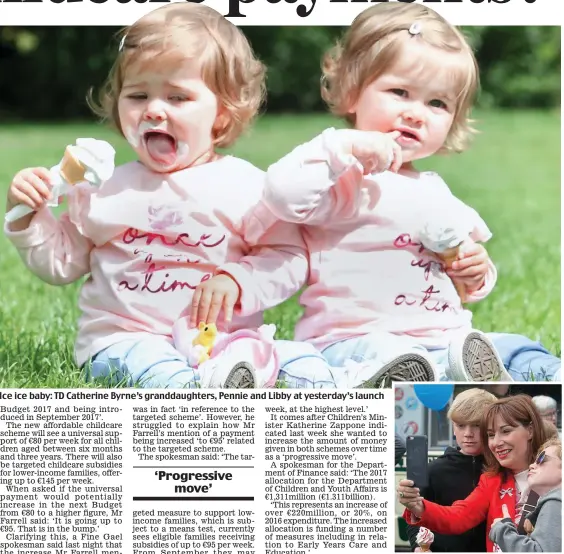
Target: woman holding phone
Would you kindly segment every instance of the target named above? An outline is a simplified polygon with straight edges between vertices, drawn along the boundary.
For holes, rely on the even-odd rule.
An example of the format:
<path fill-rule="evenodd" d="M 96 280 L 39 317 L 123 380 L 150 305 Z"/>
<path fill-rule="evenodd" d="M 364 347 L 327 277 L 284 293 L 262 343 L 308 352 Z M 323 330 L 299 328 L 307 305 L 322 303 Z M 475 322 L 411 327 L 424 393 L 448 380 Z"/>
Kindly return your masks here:
<path fill-rule="evenodd" d="M 466 499 L 457 501 L 451 506 L 442 506 L 423 499 L 410 480 L 400 480 L 397 491 L 399 502 L 405 506 L 404 518 L 408 524 L 426 527 L 432 531 L 447 535 L 462 534 L 485 520 L 488 531 L 495 519 L 505 516 L 501 507 L 506 504 L 512 521 L 522 530 L 526 515 L 534 509 L 539 496 L 530 490 L 527 481 L 528 468 L 539 448 L 546 440 L 542 419 L 529 396 L 517 395 L 497 400 L 487 409 L 481 422 L 480 431 L 483 444 L 488 446 L 484 450 L 485 470 L 476 488 Z M 498 549 L 486 534 L 486 548 L 489 553 Z"/>

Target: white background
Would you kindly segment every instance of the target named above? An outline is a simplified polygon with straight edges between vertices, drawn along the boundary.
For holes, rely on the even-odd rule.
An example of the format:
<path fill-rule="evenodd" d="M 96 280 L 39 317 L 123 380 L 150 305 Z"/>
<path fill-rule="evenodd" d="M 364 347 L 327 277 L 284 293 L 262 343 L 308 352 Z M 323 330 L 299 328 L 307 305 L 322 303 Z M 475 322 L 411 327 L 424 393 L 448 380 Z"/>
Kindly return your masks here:
<path fill-rule="evenodd" d="M 133 0 L 121 5 L 117 0 L 108 0 L 101 5 L 88 0 L 57 4 L 44 0 L 40 3 L 33 2 L 13 3 L 0 0 L 0 25 L 129 25 L 144 14 L 166 4 L 162 2 L 138 4 Z M 539 0 L 529 3 L 525 0 L 509 0 L 503 4 L 498 4 L 493 0 L 451 0 L 431 1 L 415 0 L 432 8 L 456 25 L 561 25 L 563 0 Z M 251 0 L 244 0 L 252 3 L 245 4 L 241 0 L 239 11 L 247 17 L 230 18 L 236 25 L 349 25 L 356 15 L 371 5 L 369 1 L 332 2 L 328 0 L 289 0 Z M 216 9 L 225 16 L 228 12 L 229 3 L 237 0 L 204 0 L 205 4 Z M 301 18 L 296 11 L 301 4 L 311 15 Z"/>

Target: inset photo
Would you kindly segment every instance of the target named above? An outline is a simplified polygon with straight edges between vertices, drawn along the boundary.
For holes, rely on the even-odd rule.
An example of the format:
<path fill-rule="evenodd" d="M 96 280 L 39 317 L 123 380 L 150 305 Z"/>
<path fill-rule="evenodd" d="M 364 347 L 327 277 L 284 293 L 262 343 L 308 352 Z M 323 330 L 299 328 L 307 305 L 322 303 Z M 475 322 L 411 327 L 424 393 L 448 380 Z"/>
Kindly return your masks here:
<path fill-rule="evenodd" d="M 562 390 L 559 385 L 514 383 L 498 384 L 421 384 L 395 385 L 395 467 L 396 519 L 395 552 L 561 552 L 562 536 L 561 482 L 562 478 Z"/>

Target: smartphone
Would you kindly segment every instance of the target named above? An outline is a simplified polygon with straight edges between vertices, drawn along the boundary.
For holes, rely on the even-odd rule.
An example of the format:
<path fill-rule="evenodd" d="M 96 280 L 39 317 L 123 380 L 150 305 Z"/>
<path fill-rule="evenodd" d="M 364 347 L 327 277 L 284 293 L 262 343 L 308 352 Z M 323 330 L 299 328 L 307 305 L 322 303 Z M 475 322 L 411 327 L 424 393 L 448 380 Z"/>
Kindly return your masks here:
<path fill-rule="evenodd" d="M 414 482 L 416 488 L 428 487 L 428 438 L 424 435 L 414 435 L 406 437 L 406 478 Z"/>

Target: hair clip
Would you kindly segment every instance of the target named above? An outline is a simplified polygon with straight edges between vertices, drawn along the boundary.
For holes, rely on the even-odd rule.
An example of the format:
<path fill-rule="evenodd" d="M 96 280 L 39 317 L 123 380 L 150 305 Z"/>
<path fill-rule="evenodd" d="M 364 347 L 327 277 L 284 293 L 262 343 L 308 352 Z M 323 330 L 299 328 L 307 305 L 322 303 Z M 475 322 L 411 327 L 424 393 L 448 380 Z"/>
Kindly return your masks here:
<path fill-rule="evenodd" d="M 128 35 L 124 35 L 121 40 L 119 44 L 118 51 L 121 52 L 123 51 L 125 43 L 126 37 Z"/>
<path fill-rule="evenodd" d="M 422 29 L 421 23 L 417 22 L 414 22 L 410 27 L 408 31 L 408 32 L 413 36 L 420 34 Z"/>

